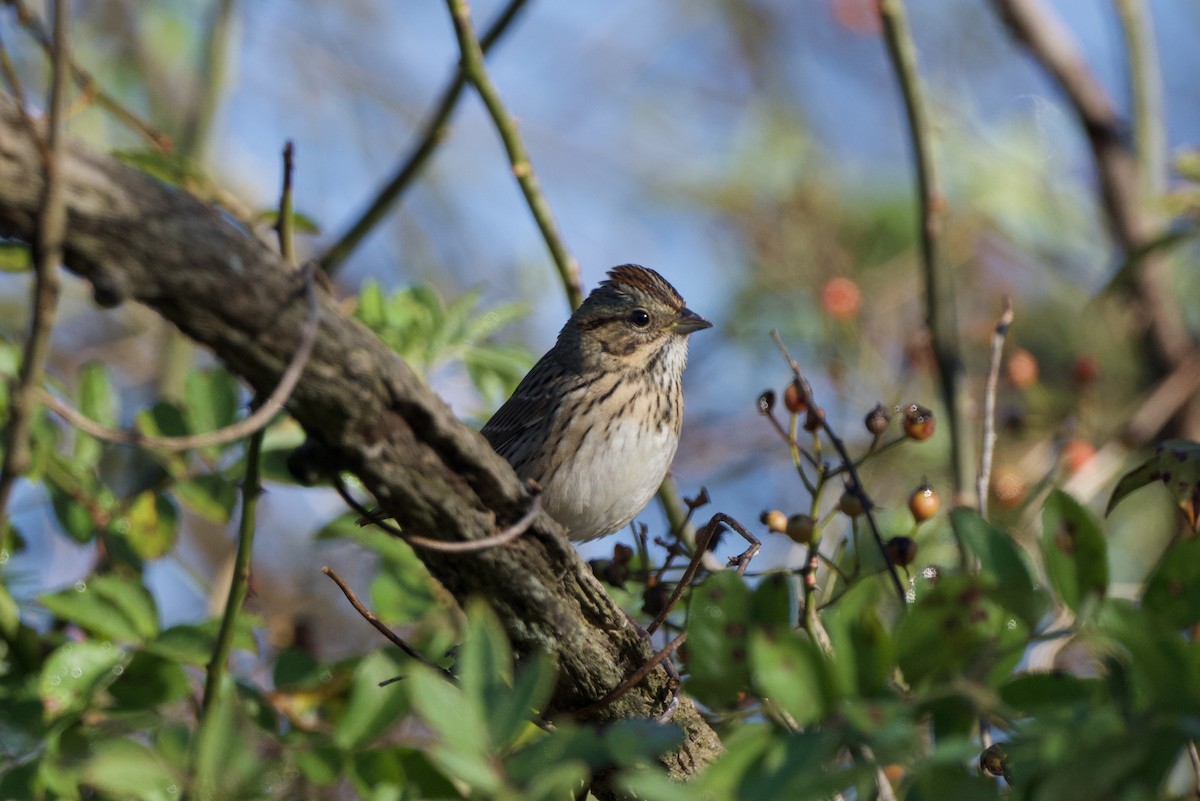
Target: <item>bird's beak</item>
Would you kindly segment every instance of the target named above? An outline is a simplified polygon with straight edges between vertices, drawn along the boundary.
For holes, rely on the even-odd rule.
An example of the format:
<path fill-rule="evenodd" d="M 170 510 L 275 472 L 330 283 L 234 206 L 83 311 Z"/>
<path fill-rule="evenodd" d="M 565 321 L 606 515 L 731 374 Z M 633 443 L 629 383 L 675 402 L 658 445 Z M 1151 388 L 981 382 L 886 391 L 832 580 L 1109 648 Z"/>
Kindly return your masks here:
<path fill-rule="evenodd" d="M 702 317 L 689 309 L 684 308 L 680 313 L 677 319 L 671 324 L 670 328 L 673 333 L 684 335 L 712 327 L 712 323 Z"/>

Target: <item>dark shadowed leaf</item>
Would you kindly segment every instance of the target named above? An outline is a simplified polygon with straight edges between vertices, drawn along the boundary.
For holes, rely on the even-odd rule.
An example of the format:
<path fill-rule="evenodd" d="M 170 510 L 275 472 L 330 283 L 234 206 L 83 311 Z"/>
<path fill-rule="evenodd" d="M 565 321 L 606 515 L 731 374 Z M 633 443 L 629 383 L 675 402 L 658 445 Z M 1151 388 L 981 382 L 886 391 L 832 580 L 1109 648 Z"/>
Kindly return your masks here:
<path fill-rule="evenodd" d="M 1194 531 L 1200 530 L 1200 443 L 1179 439 L 1172 439 L 1160 444 L 1151 458 L 1121 478 L 1113 492 L 1106 509 L 1106 514 L 1110 513 L 1117 504 L 1131 493 L 1151 483 L 1159 482 L 1163 484 L 1179 507 L 1185 519 Z"/>
<path fill-rule="evenodd" d="M 731 707 L 744 697 L 749 685 L 748 644 L 747 636 L 752 615 L 751 593 L 744 580 L 733 571 L 722 571 L 709 576 L 701 585 L 693 590 L 688 608 L 686 656 L 688 692 L 704 703 L 714 707 L 725 708 Z"/>
<path fill-rule="evenodd" d="M 1060 599 L 1077 613 L 1089 598 L 1102 599 L 1107 591 L 1109 576 L 1107 546 L 1099 524 L 1083 506 L 1068 494 L 1055 489 L 1046 500 L 1043 512 L 1042 550 L 1049 579 Z"/>

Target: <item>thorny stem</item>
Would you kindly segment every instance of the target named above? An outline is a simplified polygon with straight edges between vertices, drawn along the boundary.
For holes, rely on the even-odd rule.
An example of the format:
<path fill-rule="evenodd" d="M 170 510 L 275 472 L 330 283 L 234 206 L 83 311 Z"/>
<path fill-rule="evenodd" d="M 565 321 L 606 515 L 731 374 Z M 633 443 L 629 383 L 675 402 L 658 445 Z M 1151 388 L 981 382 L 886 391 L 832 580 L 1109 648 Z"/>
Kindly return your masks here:
<path fill-rule="evenodd" d="M 482 49 L 472 25 L 469 6 L 466 0 L 446 0 L 454 25 L 462 58 L 462 68 L 467 79 L 475 88 L 488 110 L 504 144 L 512 169 L 554 262 L 572 308 L 577 308 L 583 301 L 578 265 L 568 252 L 555 225 L 552 214 L 514 120 L 509 115 L 485 68 Z"/>
<path fill-rule="evenodd" d="M 932 136 L 918 71 L 916 49 L 909 30 L 901 0 L 880 0 L 879 5 L 888 53 L 901 88 L 915 161 L 920 219 L 920 239 L 925 288 L 926 321 L 939 374 L 942 401 L 948 413 L 956 504 L 968 504 L 973 470 L 969 453 L 968 420 L 969 400 L 965 391 L 965 374 L 958 337 L 953 276 L 939 253 L 938 243 L 945 200 L 940 188 L 933 152 Z"/>
<path fill-rule="evenodd" d="M 67 220 L 63 173 L 63 158 L 65 146 L 65 111 L 68 79 L 68 46 L 67 35 L 69 4 L 68 0 L 55 0 L 53 20 L 54 50 L 51 90 L 49 100 L 48 139 L 44 164 L 45 186 L 31 249 L 34 267 L 33 311 L 17 384 L 12 394 L 11 411 L 7 426 L 3 462 L 0 466 L 0 548 L 10 550 L 7 506 L 16 480 L 27 468 L 29 456 L 29 438 L 36 406 L 36 393 L 42 381 L 55 316 L 59 288 L 58 267 L 62 259 Z"/>
<path fill-rule="evenodd" d="M 466 81 L 463 69 L 459 64 L 451 81 L 443 91 L 432 114 L 426 122 L 416 143 L 408 155 L 351 226 L 319 259 L 322 269 L 331 275 L 336 273 L 361 242 L 383 219 L 423 169 L 448 132 L 450 119 L 456 109 Z M 485 54 L 504 34 L 528 0 L 511 0 L 480 38 L 480 49 Z"/>

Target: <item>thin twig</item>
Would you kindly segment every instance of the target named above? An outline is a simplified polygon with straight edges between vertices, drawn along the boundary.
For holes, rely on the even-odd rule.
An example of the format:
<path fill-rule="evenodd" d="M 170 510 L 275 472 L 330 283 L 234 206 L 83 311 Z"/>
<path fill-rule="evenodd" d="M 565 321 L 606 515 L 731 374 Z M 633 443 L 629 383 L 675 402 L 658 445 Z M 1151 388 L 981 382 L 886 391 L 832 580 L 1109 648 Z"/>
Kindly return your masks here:
<path fill-rule="evenodd" d="M 466 82 L 461 64 L 444 90 L 409 154 L 350 227 L 319 259 L 322 269 L 330 275 L 334 275 L 370 231 L 376 227 L 421 172 L 448 132 L 450 120 L 456 108 Z M 480 41 L 481 50 L 485 55 L 503 35 L 528 0 L 511 0 L 486 30 Z"/>
<path fill-rule="evenodd" d="M 204 39 L 204 49 L 195 73 L 203 79 L 197 102 L 192 105 L 181 134 L 179 151 L 187 159 L 198 163 L 204 160 L 227 68 L 227 57 L 233 13 L 233 0 L 216 0 Z"/>
<path fill-rule="evenodd" d="M 80 91 L 110 113 L 116 119 L 130 129 L 144 138 L 157 149 L 168 153 L 172 148 L 171 138 L 143 120 L 113 96 L 102 89 L 91 74 L 76 63 L 73 59 L 69 59 L 70 74 Z M 21 0 L 4 0 L 15 8 L 18 21 L 33 37 L 49 56 L 54 52 L 51 39 L 32 10 Z"/>
<path fill-rule="evenodd" d="M 977 508 L 981 517 L 987 517 L 990 477 L 996 436 L 995 431 L 995 411 L 1003 347 L 1013 319 L 1013 309 L 1011 298 L 1005 296 L 1003 313 L 995 326 L 992 338 L 990 359 L 985 391 L 983 423 L 983 435 L 976 489 L 977 497 Z"/>
<path fill-rule="evenodd" d="M 882 556 L 902 609 L 906 609 L 906 595 L 895 565 L 889 555 L 873 513 L 873 504 L 867 494 L 858 474 L 854 461 L 850 457 L 841 438 L 833 431 L 826 416 L 819 415 L 821 428 L 834 446 L 850 478 L 847 489 L 860 501 L 872 535 Z M 777 346 L 790 366 L 794 376 L 803 388 L 807 386 L 798 364 L 788 350 L 777 330 L 772 329 L 771 335 Z M 810 404 L 815 402 L 809 397 Z"/>
<path fill-rule="evenodd" d="M 888 53 L 902 92 L 915 161 L 920 219 L 920 240 L 925 289 L 926 321 L 938 370 L 942 401 L 948 415 L 956 504 L 969 505 L 972 473 L 970 450 L 968 400 L 965 390 L 965 375 L 958 337 L 955 289 L 952 274 L 940 255 L 938 245 L 945 200 L 940 188 L 933 151 L 932 134 L 918 71 L 916 49 L 909 30 L 901 0 L 880 0 L 879 6 Z"/>
<path fill-rule="evenodd" d="M 1165 138 L 1163 127 L 1163 91 L 1161 74 L 1158 67 L 1158 51 L 1153 28 L 1144 0 L 1116 0 L 1115 4 L 1120 18 L 1127 54 L 1133 110 L 1134 141 L 1141 172 L 1143 200 L 1150 200 L 1162 193 L 1166 177 Z"/>
<path fill-rule="evenodd" d="M 88 418 L 67 402 L 43 390 L 39 390 L 39 397 L 46 405 L 81 431 L 102 440 L 119 444 L 129 444 L 153 450 L 180 451 L 199 449 L 226 444 L 239 440 L 265 427 L 284 406 L 295 387 L 313 350 L 320 322 L 320 307 L 317 301 L 314 278 L 316 269 L 315 262 L 309 262 L 301 272 L 308 304 L 309 315 L 301 335 L 301 341 L 274 391 L 249 417 L 222 429 L 199 434 L 176 437 L 155 437 L 138 432 L 108 428 Z"/>
<path fill-rule="evenodd" d="M 504 144 L 512 169 L 554 262 L 572 308 L 576 308 L 582 303 L 583 297 L 578 265 L 568 252 L 555 225 L 552 214 L 514 120 L 509 115 L 485 68 L 482 50 L 472 25 L 469 6 L 466 0 L 446 0 L 455 29 L 462 58 L 462 66 L 467 79 L 476 89 L 488 110 Z"/>
<path fill-rule="evenodd" d="M 672 640 L 616 688 L 597 701 L 573 712 L 572 716 L 578 718 L 585 718 L 597 711 L 606 707 L 627 693 L 639 684 L 680 646 L 684 643 L 688 635 L 684 631 Z"/>
<path fill-rule="evenodd" d="M 422 654 L 393 632 L 366 607 L 342 578 L 330 567 L 324 566 L 321 571 L 334 581 L 357 612 L 378 631 L 407 655 L 439 672 L 448 679 L 453 680 L 454 676 L 449 670 L 435 663 Z"/>
<path fill-rule="evenodd" d="M 33 309 L 17 385 L 13 390 L 6 433 L 3 462 L 0 466 L 0 544 L 7 548 L 7 506 L 16 479 L 27 469 L 29 457 L 29 440 L 37 397 L 50 347 L 50 339 L 55 317 L 59 288 L 58 267 L 62 260 L 67 221 L 66 202 L 63 177 L 65 140 L 64 117 L 68 88 L 68 44 L 67 37 L 69 0 L 57 0 L 54 4 L 54 47 L 52 80 L 50 96 L 43 194 L 31 250 L 34 269 Z"/>
<path fill-rule="evenodd" d="M 334 475 L 333 480 L 334 488 L 346 503 L 360 515 L 360 525 L 375 525 L 412 546 L 448 553 L 469 553 L 506 545 L 526 532 L 533 522 L 541 508 L 540 489 L 531 486 L 528 490 L 531 498 L 529 506 L 524 515 L 514 523 L 498 533 L 481 538 L 463 541 L 453 541 L 439 540 L 405 532 L 389 521 L 381 510 L 368 510 L 353 498 L 340 475 Z"/>

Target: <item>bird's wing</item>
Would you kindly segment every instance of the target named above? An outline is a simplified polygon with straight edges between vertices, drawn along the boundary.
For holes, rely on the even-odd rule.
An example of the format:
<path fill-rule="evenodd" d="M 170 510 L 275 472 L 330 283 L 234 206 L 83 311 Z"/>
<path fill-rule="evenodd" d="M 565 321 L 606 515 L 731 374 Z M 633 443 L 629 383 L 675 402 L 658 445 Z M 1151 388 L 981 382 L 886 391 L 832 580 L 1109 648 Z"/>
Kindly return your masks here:
<path fill-rule="evenodd" d="M 481 429 L 481 433 L 498 453 L 513 464 L 515 451 L 523 440 L 522 435 L 531 429 L 547 429 L 561 399 L 562 387 L 561 378 L 562 368 L 547 353 L 521 381 L 511 396 Z"/>

